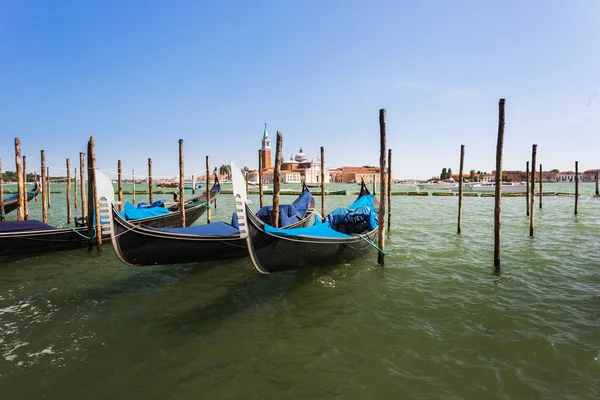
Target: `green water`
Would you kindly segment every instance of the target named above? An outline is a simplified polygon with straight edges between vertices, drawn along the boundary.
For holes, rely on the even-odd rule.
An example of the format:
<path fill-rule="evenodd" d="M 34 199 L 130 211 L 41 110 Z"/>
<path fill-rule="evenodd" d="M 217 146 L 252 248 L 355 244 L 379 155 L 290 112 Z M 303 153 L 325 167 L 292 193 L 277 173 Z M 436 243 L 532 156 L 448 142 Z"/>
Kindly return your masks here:
<path fill-rule="evenodd" d="M 492 274 L 494 198 L 464 198 L 463 235 L 456 235 L 457 198 L 394 196 L 392 205 L 393 222 L 385 268 L 377 265 L 375 252 L 349 265 L 264 276 L 257 274 L 246 260 L 207 264 L 136 268 L 121 265 L 109 244 L 99 256 L 82 250 L 39 256 L 0 265 L 0 386 L 3 399 L 190 399 L 433 399 L 598 399 L 600 388 L 600 247 L 600 200 L 592 197 L 593 184 L 584 184 L 577 217 L 573 215 L 574 197 L 544 197 L 543 210 L 535 209 L 536 237 L 530 238 L 524 198 L 503 198 L 503 228 L 502 275 Z M 234 202 L 231 196 L 221 196 L 213 218 L 229 220 Z M 64 221 L 64 199 L 53 194 L 51 223 Z M 328 210 L 351 202 L 354 196 L 332 196 L 327 199 Z M 572 192 L 572 185 L 545 185 L 548 191 Z M 31 203 L 30 216 L 39 215 L 39 203 Z"/>

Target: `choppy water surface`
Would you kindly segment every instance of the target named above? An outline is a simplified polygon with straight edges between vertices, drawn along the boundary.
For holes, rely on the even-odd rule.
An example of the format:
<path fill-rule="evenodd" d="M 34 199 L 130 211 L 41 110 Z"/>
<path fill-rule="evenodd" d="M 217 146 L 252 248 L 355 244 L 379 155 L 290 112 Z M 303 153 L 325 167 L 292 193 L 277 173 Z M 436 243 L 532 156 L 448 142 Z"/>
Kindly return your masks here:
<path fill-rule="evenodd" d="M 492 274 L 494 198 L 465 198 L 462 236 L 456 235 L 457 198 L 395 196 L 392 203 L 393 225 L 385 267 L 377 266 L 375 253 L 349 265 L 264 276 L 257 274 L 245 260 L 216 263 L 133 269 L 120 263 L 108 245 L 100 256 L 87 254 L 85 250 L 40 256 L 0 265 L 0 384 L 3 399 L 114 398 L 298 399 L 313 398 L 374 399 L 390 398 L 499 399 L 531 398 L 598 399 L 600 388 L 600 199 L 581 197 L 578 216 L 573 215 L 573 197 L 545 197 L 543 210 L 535 209 L 536 237 L 530 238 L 524 198 L 504 198 L 502 275 Z M 215 218 L 229 220 L 234 202 L 228 196 L 221 196 Z M 53 196 L 52 221 L 57 223 L 64 218 L 64 200 Z M 349 203 L 354 196 L 328 197 L 328 209 Z M 39 203 L 32 203 L 31 216 L 39 215 Z M 591 195 L 594 186 L 585 186 L 583 192 Z"/>

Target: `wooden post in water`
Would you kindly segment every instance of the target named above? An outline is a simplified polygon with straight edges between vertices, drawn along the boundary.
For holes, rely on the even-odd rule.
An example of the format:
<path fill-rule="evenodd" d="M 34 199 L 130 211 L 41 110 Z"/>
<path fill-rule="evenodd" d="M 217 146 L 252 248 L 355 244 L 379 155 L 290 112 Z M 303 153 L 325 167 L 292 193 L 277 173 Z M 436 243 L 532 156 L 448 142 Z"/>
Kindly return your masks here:
<path fill-rule="evenodd" d="M 51 187 L 50 189 L 51 184 L 49 167 L 48 165 L 46 168 L 47 169 L 46 174 L 47 183 L 48 195 L 47 194 L 48 209 L 51 209 Z"/>
<path fill-rule="evenodd" d="M 579 188 L 579 176 L 578 165 L 578 161 L 576 161 L 575 164 L 575 198 L 574 215 L 578 215 L 578 206 Z"/>
<path fill-rule="evenodd" d="M 377 195 L 376 194 L 376 184 L 377 178 L 376 174 L 373 174 L 372 177 L 372 186 L 373 196 Z"/>
<path fill-rule="evenodd" d="M 181 219 L 181 223 L 182 227 L 186 227 L 186 221 L 184 201 L 184 143 L 183 139 L 179 139 L 179 204 Z"/>
<path fill-rule="evenodd" d="M 540 164 L 539 175 L 539 208 L 542 209 L 543 195 L 543 168 L 542 164 Z"/>
<path fill-rule="evenodd" d="M 15 160 L 17 180 L 18 197 L 17 220 L 22 221 L 25 219 L 24 204 L 27 200 L 24 197 L 23 173 L 22 166 L 22 159 L 20 142 L 20 138 L 15 138 Z"/>
<path fill-rule="evenodd" d="M 196 193 L 196 184 L 195 175 L 192 175 L 192 195 L 195 195 Z"/>
<path fill-rule="evenodd" d="M 534 234 L 534 217 L 535 195 L 535 173 L 537 146 L 538 145 L 534 144 L 532 146 L 531 176 L 530 194 L 530 236 L 532 237 Z"/>
<path fill-rule="evenodd" d="M 35 169 L 34 170 L 34 182 L 38 183 L 37 173 Z M 38 200 L 38 196 L 35 196 L 34 198 L 34 202 L 36 202 L 36 204 Z"/>
<path fill-rule="evenodd" d="M 460 161 L 459 174 L 459 189 L 458 196 L 459 194 L 458 207 L 458 224 L 457 233 L 460 234 L 462 233 L 462 221 L 463 199 L 463 179 L 464 159 L 465 145 L 461 145 Z"/>
<path fill-rule="evenodd" d="M 326 203 L 325 192 L 325 164 L 324 151 L 324 147 L 320 147 L 321 159 L 321 172 L 320 176 L 321 182 L 321 215 L 323 220 L 324 220 L 326 213 L 326 206 L 325 201 Z"/>
<path fill-rule="evenodd" d="M 211 223 L 211 219 L 210 198 L 210 161 L 209 156 L 206 156 L 206 203 L 207 211 L 206 209 L 207 219 L 207 223 Z"/>
<path fill-rule="evenodd" d="M 380 109 L 379 112 L 380 138 L 380 201 L 379 218 L 378 243 L 380 251 L 378 253 L 378 264 L 384 265 L 385 259 L 385 217 L 387 209 L 386 182 L 386 169 L 387 165 L 386 158 L 386 109 Z M 374 180 L 374 186 L 375 184 L 375 179 Z"/>
<path fill-rule="evenodd" d="M 262 171 L 264 167 L 263 164 L 262 154 L 262 150 L 260 149 L 258 150 L 259 158 L 258 175 L 259 197 L 259 206 L 261 209 L 264 205 L 264 197 L 263 182 L 263 178 Z"/>
<path fill-rule="evenodd" d="M 5 222 L 5 218 L 4 211 L 5 213 L 4 204 L 3 181 L 2 161 L 0 158 L 0 222 Z"/>
<path fill-rule="evenodd" d="M 132 202 L 135 206 L 136 202 L 135 198 L 136 194 L 136 187 L 135 174 L 135 170 L 132 170 Z"/>
<path fill-rule="evenodd" d="M 78 204 L 77 195 L 78 189 L 77 172 L 77 168 L 74 168 L 74 199 L 73 203 L 74 205 L 74 209 L 77 210 L 78 208 Z"/>
<path fill-rule="evenodd" d="M 42 196 L 42 222 L 47 224 L 47 204 L 48 190 L 46 174 L 47 170 L 45 160 L 45 151 L 41 149 L 41 174 Z"/>
<path fill-rule="evenodd" d="M 123 211 L 124 206 L 123 201 L 123 193 L 122 172 L 122 164 L 121 160 L 118 160 L 118 208 L 119 212 Z"/>
<path fill-rule="evenodd" d="M 596 171 L 595 184 L 595 194 L 596 196 L 600 196 L 600 185 L 599 181 L 600 175 L 600 170 L 598 170 Z"/>
<path fill-rule="evenodd" d="M 273 182 L 273 196 L 272 219 L 272 225 L 277 228 L 279 227 L 279 206 L 280 184 L 280 171 L 282 160 L 281 161 L 282 141 L 282 137 L 281 133 L 277 130 L 276 147 L 276 153 L 274 169 Z"/>
<path fill-rule="evenodd" d="M 71 205 L 71 178 L 70 159 L 68 158 L 66 159 L 67 179 L 66 190 L 67 220 L 67 224 L 71 224 L 72 220 Z"/>
<path fill-rule="evenodd" d="M 88 143 L 88 180 L 92 195 L 90 198 L 90 204 L 89 215 L 94 215 L 95 217 L 96 245 L 98 253 L 102 248 L 102 236 L 100 216 L 100 206 L 96 178 L 96 172 L 95 143 L 94 137 L 92 134 Z M 89 234 L 89 227 L 88 232 Z"/>
<path fill-rule="evenodd" d="M 501 231 L 502 221 L 501 217 L 502 213 L 502 162 L 505 120 L 505 99 L 499 99 L 499 112 L 498 133 L 496 153 L 495 199 L 494 218 L 494 267 L 497 273 L 499 272 L 501 263 Z"/>
<path fill-rule="evenodd" d="M 27 179 L 26 158 L 23 154 L 22 158 L 23 162 L 23 192 L 24 204 L 23 202 L 24 210 L 24 220 L 28 220 L 28 200 Z"/>
<path fill-rule="evenodd" d="M 87 213 L 86 201 L 85 182 L 85 161 L 84 157 L 85 153 L 80 152 L 80 176 L 81 208 L 82 218 L 85 220 Z"/>
<path fill-rule="evenodd" d="M 153 204 L 153 187 L 152 168 L 152 159 L 148 157 L 148 177 L 149 197 L 149 204 Z"/>
<path fill-rule="evenodd" d="M 392 184 L 393 180 L 392 175 L 392 149 L 388 149 L 388 168 L 387 175 L 388 178 L 387 183 L 387 197 L 388 209 L 387 215 L 388 217 L 387 226 L 388 234 L 391 230 L 391 228 L 392 204 L 391 206 L 392 200 Z"/>
<path fill-rule="evenodd" d="M 218 178 L 218 176 L 217 167 L 215 167 L 213 172 L 214 176 L 214 182 L 216 182 Z M 215 197 L 213 204 L 214 208 L 217 209 L 218 207 L 218 197 Z"/>
<path fill-rule="evenodd" d="M 530 214 L 530 184 L 529 165 L 529 161 L 526 161 L 526 215 L 529 216 Z"/>

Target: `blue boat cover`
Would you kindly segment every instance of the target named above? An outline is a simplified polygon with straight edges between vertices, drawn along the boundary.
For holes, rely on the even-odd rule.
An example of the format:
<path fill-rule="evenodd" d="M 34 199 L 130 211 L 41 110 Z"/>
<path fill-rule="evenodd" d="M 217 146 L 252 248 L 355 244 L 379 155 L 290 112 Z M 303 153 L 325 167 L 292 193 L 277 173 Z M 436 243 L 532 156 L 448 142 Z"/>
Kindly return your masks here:
<path fill-rule="evenodd" d="M 312 201 L 312 195 L 310 191 L 306 190 L 301 193 L 301 194 L 292 204 L 296 209 L 299 214 L 300 214 L 302 219 L 305 216 L 308 209 Z"/>
<path fill-rule="evenodd" d="M 300 221 L 304 216 L 298 212 L 294 205 L 279 205 L 279 226 L 284 227 Z M 271 214 L 272 210 L 272 205 L 262 207 L 256 214 L 262 221 L 266 223 L 270 223 Z"/>
<path fill-rule="evenodd" d="M 154 230 L 191 235 L 206 236 L 227 237 L 231 237 L 239 234 L 239 230 L 231 225 L 224 222 L 214 222 L 209 224 L 194 226 L 178 228 L 150 228 Z"/>
<path fill-rule="evenodd" d="M 52 230 L 57 228 L 46 224 L 40 221 L 36 220 L 28 220 L 26 221 L 13 221 L 0 223 L 0 233 L 15 232 L 26 232 L 44 230 Z"/>
<path fill-rule="evenodd" d="M 318 217 L 315 218 L 315 225 L 310 227 L 287 229 L 275 228 L 267 224 L 264 227 L 266 233 L 278 236 L 289 237 L 305 236 L 327 238 L 348 238 L 352 236 L 334 229 L 337 226 L 345 224 L 364 224 L 369 231 L 375 229 L 378 225 L 378 216 L 374 204 L 373 195 L 369 195 L 360 196 L 349 208 L 338 208 L 326 216 L 324 222 L 321 223 Z"/>
<path fill-rule="evenodd" d="M 16 198 L 18 197 L 18 194 L 13 194 L 4 198 L 4 200 L 5 202 Z M 36 193 L 34 191 L 28 191 L 26 196 L 33 195 Z"/>
<path fill-rule="evenodd" d="M 141 202 L 137 204 L 137 209 L 143 209 L 155 207 L 164 207 L 165 200 L 156 200 L 158 201 L 154 201 L 152 204 L 148 205 L 149 204 L 145 202 Z"/>
<path fill-rule="evenodd" d="M 137 208 L 132 204 L 127 201 L 124 205 L 124 210 L 120 214 L 124 219 L 129 220 L 134 220 L 151 217 L 164 215 L 169 213 L 168 209 L 164 207 L 159 207 Z"/>

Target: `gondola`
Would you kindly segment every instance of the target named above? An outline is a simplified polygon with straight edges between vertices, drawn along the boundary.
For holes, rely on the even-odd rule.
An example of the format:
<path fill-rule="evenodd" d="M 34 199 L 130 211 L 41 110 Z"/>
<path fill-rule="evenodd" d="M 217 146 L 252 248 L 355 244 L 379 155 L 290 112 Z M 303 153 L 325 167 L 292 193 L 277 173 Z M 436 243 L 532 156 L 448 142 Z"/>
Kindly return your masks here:
<path fill-rule="evenodd" d="M 112 235 L 112 243 L 118 258 L 124 263 L 135 266 L 193 263 L 224 260 L 247 256 L 245 220 L 242 216 L 243 208 L 247 198 L 244 179 L 240 171 L 232 164 L 234 179 L 232 179 L 238 212 L 233 214 L 232 223 L 218 222 L 184 228 L 153 228 L 142 225 L 137 226 L 125 221 L 113 206 L 111 215 Z M 314 201 L 309 193 L 304 192 L 298 197 L 309 197 L 309 206 L 301 219 L 290 224 L 288 228 L 303 227 L 313 223 L 315 218 Z"/>
<path fill-rule="evenodd" d="M 324 221 L 311 227 L 285 230 L 275 228 L 263 222 L 251 213 L 247 205 L 245 207 L 248 228 L 247 247 L 252 262 L 256 270 L 264 274 L 288 270 L 302 269 L 312 267 L 337 265 L 349 262 L 362 256 L 369 252 L 374 246 L 373 242 L 377 236 L 378 230 L 378 219 L 377 212 L 378 204 L 363 182 L 359 196 L 349 208 L 340 208 L 325 217 Z"/>
<path fill-rule="evenodd" d="M 18 194 L 14 194 L 5 198 L 4 199 L 4 211 L 5 215 L 17 209 L 18 207 Z M 35 198 L 40 192 L 40 186 L 36 181 L 32 189 L 32 190 L 27 192 L 27 202 L 28 202 Z"/>

